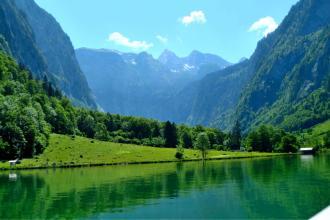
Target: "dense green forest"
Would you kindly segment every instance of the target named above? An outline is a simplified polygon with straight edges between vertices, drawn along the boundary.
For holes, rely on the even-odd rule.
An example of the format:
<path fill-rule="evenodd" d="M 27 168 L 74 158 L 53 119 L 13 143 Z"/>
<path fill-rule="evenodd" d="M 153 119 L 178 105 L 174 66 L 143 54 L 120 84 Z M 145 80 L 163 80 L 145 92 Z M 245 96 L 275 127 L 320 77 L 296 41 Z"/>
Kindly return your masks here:
<path fill-rule="evenodd" d="M 78 135 L 105 141 L 160 147 L 202 148 L 204 150 L 205 146 L 199 146 L 203 138 L 203 143 L 207 143 L 207 148 L 221 150 L 238 150 L 243 146 L 247 146 L 246 150 L 262 151 L 295 152 L 299 144 L 294 136 L 283 131 L 272 128 L 261 128 L 255 132 L 250 133 L 244 141 L 241 133 L 239 121 L 235 125 L 232 132 L 225 133 L 217 129 L 198 126 L 177 125 L 168 121 L 163 123 L 156 120 L 106 113 L 75 107 L 71 103 L 65 96 L 49 82 L 45 76 L 43 80 L 34 80 L 31 73 L 22 65 L 18 65 L 13 59 L 3 53 L 0 53 L 0 159 L 21 158 L 31 157 L 41 153 L 47 146 L 50 133 L 64 134 L 73 136 Z"/>

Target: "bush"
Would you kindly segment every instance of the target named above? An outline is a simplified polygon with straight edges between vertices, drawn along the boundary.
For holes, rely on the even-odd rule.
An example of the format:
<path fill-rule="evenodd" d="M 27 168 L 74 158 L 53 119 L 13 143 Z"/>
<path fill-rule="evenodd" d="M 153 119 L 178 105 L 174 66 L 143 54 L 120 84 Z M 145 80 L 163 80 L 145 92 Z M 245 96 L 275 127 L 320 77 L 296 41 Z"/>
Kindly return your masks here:
<path fill-rule="evenodd" d="M 181 146 L 177 146 L 177 151 L 175 155 L 176 158 L 181 160 L 182 158 L 183 160 L 184 152 L 184 148 Z"/>
<path fill-rule="evenodd" d="M 179 159 L 179 160 L 183 159 L 183 153 L 182 152 L 178 152 L 178 150 L 175 154 L 175 158 Z"/>
<path fill-rule="evenodd" d="M 219 151 L 226 151 L 230 149 L 226 146 L 224 145 L 219 145 L 215 144 L 214 146 L 213 144 L 214 149 L 218 150 Z"/>
<path fill-rule="evenodd" d="M 138 145 L 145 144 L 144 142 L 143 144 L 143 141 L 136 138 L 133 139 L 129 142 L 132 144 L 134 144 Z"/>
<path fill-rule="evenodd" d="M 158 147 L 164 147 L 165 143 L 165 139 L 164 139 L 161 137 L 153 137 L 155 138 L 151 138 L 151 146 Z"/>
<path fill-rule="evenodd" d="M 127 140 L 121 136 L 115 136 L 112 140 L 113 142 L 120 143 L 127 143 Z"/>

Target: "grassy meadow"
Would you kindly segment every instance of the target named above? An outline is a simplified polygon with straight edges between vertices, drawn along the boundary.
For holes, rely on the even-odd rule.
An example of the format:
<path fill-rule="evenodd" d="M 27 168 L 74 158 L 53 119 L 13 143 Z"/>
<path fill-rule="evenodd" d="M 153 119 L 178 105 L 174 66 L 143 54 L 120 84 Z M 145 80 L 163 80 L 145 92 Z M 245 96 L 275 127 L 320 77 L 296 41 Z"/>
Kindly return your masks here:
<path fill-rule="evenodd" d="M 65 135 L 52 134 L 50 137 L 50 141 L 49 145 L 42 154 L 30 159 L 22 159 L 21 164 L 17 164 L 14 169 L 36 168 L 59 167 L 91 166 L 104 165 L 130 164 L 141 163 L 174 162 L 179 160 L 175 158 L 176 148 L 160 148 L 136 145 L 100 141 L 77 136 L 73 137 Z M 248 152 L 233 152 L 210 150 L 207 155 L 207 159 L 227 159 L 238 158 L 259 157 L 281 155 L 281 153 L 270 153 Z M 201 160 L 201 155 L 198 150 L 190 149 L 184 149 L 184 161 L 195 160 Z M 0 162 L 0 169 L 9 169 L 10 167 L 8 161 Z"/>

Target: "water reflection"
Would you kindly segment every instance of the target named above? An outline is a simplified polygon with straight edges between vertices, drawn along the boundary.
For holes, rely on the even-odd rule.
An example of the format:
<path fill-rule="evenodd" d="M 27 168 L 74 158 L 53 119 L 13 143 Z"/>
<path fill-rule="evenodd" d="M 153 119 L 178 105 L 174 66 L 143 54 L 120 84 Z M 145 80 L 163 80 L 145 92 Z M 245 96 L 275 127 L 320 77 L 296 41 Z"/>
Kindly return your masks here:
<path fill-rule="evenodd" d="M 0 173 L 0 218 L 68 218 L 155 217 L 236 218 L 257 218 L 308 218 L 326 206 L 330 204 L 330 171 L 329 156 L 323 156 L 312 159 L 296 157 L 267 159 L 254 159 L 227 161 L 210 161 L 205 164 L 197 162 L 106 167 L 47 170 L 40 170 L 22 171 L 14 173 L 4 172 Z"/>
<path fill-rule="evenodd" d="M 9 180 L 12 181 L 16 181 L 17 179 L 17 174 L 15 173 L 9 173 Z"/>

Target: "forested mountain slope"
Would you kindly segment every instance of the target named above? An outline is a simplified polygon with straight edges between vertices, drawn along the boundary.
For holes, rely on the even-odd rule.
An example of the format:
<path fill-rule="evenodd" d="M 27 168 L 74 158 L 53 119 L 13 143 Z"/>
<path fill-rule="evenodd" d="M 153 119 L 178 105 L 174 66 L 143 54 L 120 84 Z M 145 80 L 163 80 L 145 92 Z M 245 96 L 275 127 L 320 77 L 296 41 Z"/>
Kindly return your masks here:
<path fill-rule="evenodd" d="M 260 57 L 261 62 L 252 79 L 242 93 L 237 110 L 237 117 L 241 119 L 242 124 L 252 126 L 264 123 L 270 123 L 279 125 L 284 128 L 290 130 L 294 130 L 306 128 L 323 121 L 329 118 L 330 112 L 330 89 L 329 85 L 330 75 L 330 2 L 326 0 L 302 0 L 294 6 L 277 30 L 259 43 L 258 47 L 264 48 L 264 57 Z"/>
<path fill-rule="evenodd" d="M 215 73 L 208 75 L 197 83 L 188 86 L 174 102 L 175 112 L 181 112 L 181 116 L 175 119 L 179 121 L 195 124 L 206 124 L 228 129 L 233 125 L 235 120 L 239 120 L 244 130 L 263 123 L 274 124 L 289 130 L 295 130 L 312 126 L 329 118 L 329 93 L 330 55 L 329 46 L 330 2 L 326 0 L 300 0 L 291 10 L 277 30 L 260 41 L 254 53 L 250 59 Z"/>
<path fill-rule="evenodd" d="M 31 70 L 36 77 L 43 78 L 45 75 L 63 91 L 65 95 L 69 97 L 78 105 L 96 108 L 96 105 L 84 75 L 81 70 L 75 57 L 74 49 L 68 36 L 63 31 L 60 26 L 53 17 L 42 9 L 32 0 L 2 0 L 0 3 L 0 40 L 0 45 L 7 45 L 6 51 L 14 57 L 18 62 Z"/>

